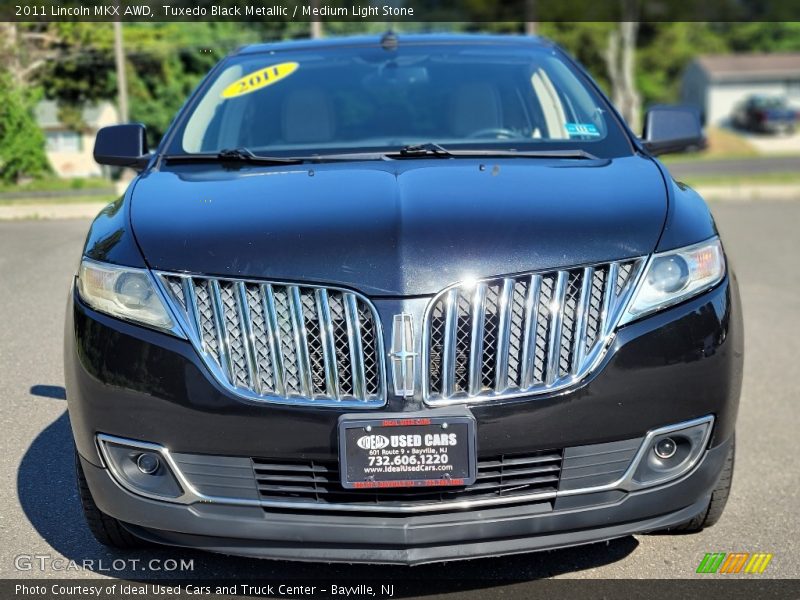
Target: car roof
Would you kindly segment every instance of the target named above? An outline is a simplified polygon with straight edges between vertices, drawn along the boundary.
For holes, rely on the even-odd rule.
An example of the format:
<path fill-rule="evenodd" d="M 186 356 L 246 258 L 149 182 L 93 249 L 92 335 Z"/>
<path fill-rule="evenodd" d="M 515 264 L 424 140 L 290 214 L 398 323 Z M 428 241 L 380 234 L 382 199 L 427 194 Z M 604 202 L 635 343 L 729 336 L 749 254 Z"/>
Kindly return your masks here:
<path fill-rule="evenodd" d="M 488 45 L 506 46 L 513 45 L 528 47 L 550 47 L 555 45 L 547 39 L 536 36 L 509 35 L 473 34 L 403 34 L 390 32 L 378 35 L 368 35 L 281 41 L 277 42 L 253 44 L 241 48 L 234 54 L 254 54 L 266 52 L 276 52 L 300 50 L 353 47 L 380 46 L 391 35 L 393 39 L 391 43 L 404 44 L 423 45 L 427 44 Z"/>

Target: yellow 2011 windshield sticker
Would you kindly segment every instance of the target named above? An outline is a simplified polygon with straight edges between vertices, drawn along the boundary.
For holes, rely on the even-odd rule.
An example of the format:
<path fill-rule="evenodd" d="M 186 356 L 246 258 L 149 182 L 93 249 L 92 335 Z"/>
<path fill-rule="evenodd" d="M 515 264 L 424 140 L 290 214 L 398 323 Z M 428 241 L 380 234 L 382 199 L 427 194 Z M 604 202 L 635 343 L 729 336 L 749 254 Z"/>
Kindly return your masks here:
<path fill-rule="evenodd" d="M 278 82 L 289 76 L 299 68 L 299 64 L 295 62 L 286 62 L 281 64 L 272 65 L 246 75 L 228 86 L 222 93 L 223 98 L 233 98 L 253 92 Z"/>

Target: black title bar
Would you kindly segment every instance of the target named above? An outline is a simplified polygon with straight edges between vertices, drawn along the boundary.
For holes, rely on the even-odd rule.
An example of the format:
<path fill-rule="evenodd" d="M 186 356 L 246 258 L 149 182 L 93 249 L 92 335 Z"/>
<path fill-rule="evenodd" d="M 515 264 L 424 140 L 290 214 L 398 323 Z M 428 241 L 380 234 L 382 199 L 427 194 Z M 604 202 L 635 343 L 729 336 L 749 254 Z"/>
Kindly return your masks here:
<path fill-rule="evenodd" d="M 604 22 L 632 21 L 643 22 L 699 21 L 718 22 L 775 22 L 800 21 L 800 0 L 707 0 L 703 1 L 671 0 L 485 0 L 477 1 L 455 0 L 208 0 L 1 0 L 0 5 L 0 20 L 17 22 L 84 21 L 254 21 L 303 21 L 430 22 L 520 22 L 525 21 L 558 22 L 593 21 Z"/>

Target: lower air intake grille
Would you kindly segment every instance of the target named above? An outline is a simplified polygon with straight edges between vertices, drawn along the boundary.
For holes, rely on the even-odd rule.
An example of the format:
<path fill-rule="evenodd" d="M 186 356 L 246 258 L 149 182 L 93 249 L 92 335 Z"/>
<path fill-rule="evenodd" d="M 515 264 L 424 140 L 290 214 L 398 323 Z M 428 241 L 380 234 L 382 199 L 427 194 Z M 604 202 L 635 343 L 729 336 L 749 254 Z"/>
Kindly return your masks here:
<path fill-rule="evenodd" d="M 455 501 L 487 500 L 519 497 L 521 502 L 530 494 L 555 494 L 558 488 L 562 461 L 562 450 L 555 450 L 516 455 L 505 455 L 479 460 L 477 480 L 474 484 L 461 488 L 446 490 L 440 488 L 432 489 L 353 490 L 346 489 L 341 486 L 337 463 L 305 461 L 289 462 L 254 458 L 252 462 L 258 490 L 261 500 L 309 502 L 353 506 L 384 506 L 389 513 L 393 507 L 410 506 Z"/>
<path fill-rule="evenodd" d="M 554 450 L 542 450 L 479 458 L 477 482 L 469 486 L 454 488 L 393 488 L 381 490 L 349 490 L 341 487 L 338 464 L 335 457 L 321 461 L 186 454 L 174 452 L 170 454 L 181 477 L 209 502 L 224 503 L 229 500 L 263 507 L 267 511 L 288 511 L 412 513 L 427 513 L 486 508 L 490 506 L 517 505 L 552 510 L 556 496 L 583 494 L 614 485 L 626 475 L 642 443 L 642 437 L 632 439 Z"/>
<path fill-rule="evenodd" d="M 385 379 L 383 361 L 383 341 L 378 317 L 372 305 L 360 295 L 342 289 L 159 273 L 159 279 L 163 289 L 205 363 L 221 383 L 234 392 L 254 400 L 322 406 L 382 406 L 385 402 Z"/>
<path fill-rule="evenodd" d="M 424 366 L 426 400 L 431 404 L 472 401 L 548 392 L 566 387 L 578 381 L 590 371 L 604 350 L 639 276 L 644 260 L 635 259 L 580 268 L 482 280 L 454 286 L 435 296 L 426 313 L 425 361 Z"/>

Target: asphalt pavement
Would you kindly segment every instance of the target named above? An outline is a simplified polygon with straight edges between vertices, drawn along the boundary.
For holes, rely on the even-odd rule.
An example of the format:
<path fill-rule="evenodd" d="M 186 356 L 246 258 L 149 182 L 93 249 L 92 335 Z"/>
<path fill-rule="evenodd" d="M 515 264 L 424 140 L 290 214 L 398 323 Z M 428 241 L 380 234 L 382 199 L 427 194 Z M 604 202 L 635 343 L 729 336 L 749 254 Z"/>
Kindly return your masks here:
<path fill-rule="evenodd" d="M 470 581 L 481 590 L 505 585 L 511 580 L 530 582 L 540 578 L 691 578 L 706 552 L 769 552 L 775 555 L 763 577 L 800 578 L 800 534 L 798 438 L 800 429 L 796 380 L 800 341 L 800 235 L 800 202 L 758 203 L 714 204 L 714 212 L 740 280 L 746 325 L 746 369 L 737 436 L 737 462 L 731 499 L 719 525 L 695 535 L 642 535 L 576 548 L 501 558 L 408 568 L 290 563 L 237 558 L 175 549 L 144 550 L 139 559 L 192 559 L 193 571 L 141 571 L 141 564 L 114 570 L 112 560 L 137 556 L 108 550 L 94 541 L 83 522 L 73 479 L 71 439 L 63 387 L 62 345 L 65 298 L 88 225 L 84 220 L 0 222 L 0 305 L 3 327 L 0 336 L 0 468 L 4 485 L 0 487 L 0 578 L 33 577 L 87 578 L 96 576 L 126 578 L 173 577 L 207 579 L 269 577 L 361 578 L 424 582 L 426 595 L 452 591 L 453 585 L 441 579 Z M 56 570 L 52 558 L 92 563 L 91 569 Z M 504 590 L 503 598 L 526 597 L 526 582 Z M 40 554 L 48 559 L 26 560 Z"/>

